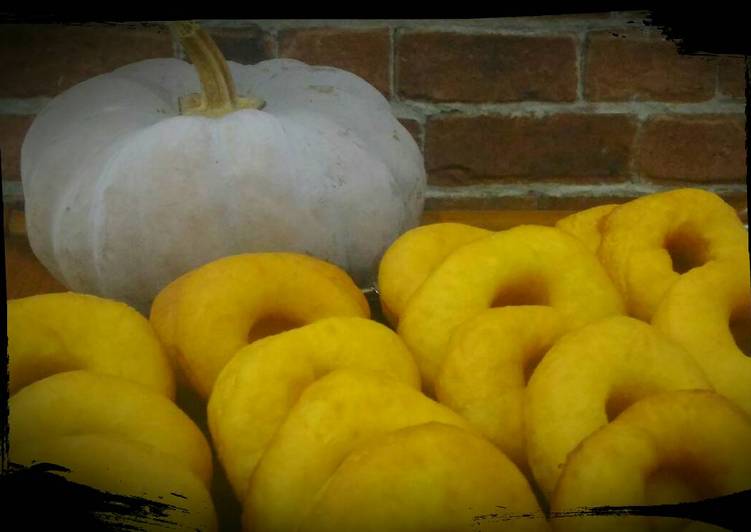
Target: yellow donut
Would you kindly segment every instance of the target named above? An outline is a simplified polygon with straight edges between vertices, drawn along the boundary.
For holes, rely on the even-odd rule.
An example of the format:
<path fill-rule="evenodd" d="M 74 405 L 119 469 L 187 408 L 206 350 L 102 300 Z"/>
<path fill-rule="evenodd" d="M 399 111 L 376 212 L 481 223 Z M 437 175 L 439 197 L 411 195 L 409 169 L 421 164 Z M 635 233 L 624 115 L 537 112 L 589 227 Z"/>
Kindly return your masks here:
<path fill-rule="evenodd" d="M 367 370 L 400 381 L 416 390 L 420 388 L 419 374 L 410 353 L 396 334 L 385 326 L 363 318 L 328 318 L 306 326 L 260 340 L 240 350 L 223 369 L 216 382 L 208 404 L 208 421 L 216 451 L 236 494 L 241 501 L 244 497 L 249 479 L 266 447 L 306 387 L 335 369 L 348 368 Z"/>
<path fill-rule="evenodd" d="M 429 393 L 448 350 L 451 336 L 456 328 L 467 320 L 492 307 L 512 305 L 539 305 L 550 306 L 558 310 L 567 329 L 580 326 L 599 318 L 620 313 L 623 307 L 620 296 L 595 256 L 577 239 L 555 228 L 540 226 L 519 226 L 462 246 L 447 257 L 413 295 L 400 321 L 398 330 L 415 357 Z"/>
<path fill-rule="evenodd" d="M 417 227 L 404 233 L 388 248 L 379 265 L 378 286 L 383 313 L 391 324 L 396 326 L 411 296 L 430 274 L 448 255 L 461 246 L 492 234 L 491 231 L 468 225 L 456 223 L 437 223 Z"/>
<path fill-rule="evenodd" d="M 196 425 L 172 401 L 142 386 L 117 377 L 78 370 L 53 375 L 24 387 L 9 400 L 10 449 L 19 450 L 30 444 L 63 436 L 95 433 L 116 436 L 144 444 L 169 456 L 209 486 L 212 478 L 212 455 L 207 441 Z"/>
<path fill-rule="evenodd" d="M 594 207 L 574 213 L 559 220 L 554 226 L 581 240 L 593 253 L 597 253 L 602 237 L 602 232 L 606 217 L 619 205 L 615 204 L 607 204 Z"/>
<path fill-rule="evenodd" d="M 239 349 L 261 336 L 313 322 L 326 317 L 339 316 L 369 317 L 368 301 L 344 271 L 324 261 L 303 255 L 288 253 L 259 253 L 232 256 L 217 260 L 180 277 L 157 295 L 151 310 L 151 321 L 160 338 L 177 361 L 188 381 L 204 398 L 208 398 L 214 382 L 222 368 Z"/>
<path fill-rule="evenodd" d="M 141 384 L 169 398 L 174 398 L 175 388 L 173 373 L 166 355 L 148 321 L 136 311 L 123 303 L 88 295 L 73 293 L 53 293 L 7 301 L 7 318 L 10 394 L 14 394 L 24 386 L 56 373 L 80 369 L 121 377 Z"/>
<path fill-rule="evenodd" d="M 524 443 L 523 407 L 526 384 L 535 366 L 553 344 L 565 331 L 563 321 L 556 309 L 540 306 L 521 306 L 491 309 L 460 325 L 452 337 L 449 350 L 436 382 L 436 398 L 470 421 L 480 432 L 500 449 L 525 473 L 529 474 Z"/>
<path fill-rule="evenodd" d="M 629 314 L 649 322 L 668 289 L 687 271 L 717 261 L 726 261 L 739 265 L 748 255 L 748 235 L 734 209 L 715 194 L 697 189 L 678 189 L 642 197 L 620 206 L 611 212 L 604 222 L 603 238 L 598 252 L 601 260 L 625 298 Z"/>
<path fill-rule="evenodd" d="M 551 503 L 553 517 L 584 507 L 671 504 L 722 496 L 751 489 L 751 418 L 729 401 L 716 393 L 704 391 L 677 391 L 653 395 L 635 403 L 612 422 L 590 436 L 569 456 Z M 552 519 L 555 531 L 612 531 L 675 530 L 687 521 L 641 517 L 561 517 Z M 690 530 L 722 530 L 695 522 Z"/>
<path fill-rule="evenodd" d="M 58 474 L 73 482 L 115 495 L 141 498 L 148 501 L 149 513 L 129 522 L 120 516 L 116 522 L 118 528 L 128 526 L 138 530 L 161 531 L 175 528 L 210 532 L 218 530 L 214 506 L 207 488 L 196 476 L 170 456 L 141 443 L 101 434 L 79 434 L 31 442 L 21 447 L 10 446 L 10 461 L 21 465 L 30 466 L 35 462 L 45 462 L 65 467 L 71 471 Z M 107 523 L 105 509 L 98 516 L 104 529 L 105 524 L 113 525 L 112 520 Z"/>
<path fill-rule="evenodd" d="M 258 532 L 280 532 L 298 530 L 311 509 L 316 495 L 325 485 L 345 458 L 373 438 L 402 428 L 434 421 L 472 430 L 466 421 L 446 407 L 429 399 L 413 388 L 399 381 L 388 379 L 362 371 L 337 370 L 312 384 L 305 390 L 268 446 L 251 479 L 243 507 L 243 529 Z"/>
<path fill-rule="evenodd" d="M 398 430 L 372 440 L 350 453 L 338 467 L 320 492 L 300 527 L 301 532 L 359 531 L 364 532 L 408 532 L 445 530 L 458 531 L 546 531 L 550 528 L 526 480 L 510 460 L 488 442 L 457 427 L 438 423 L 428 423 Z"/>
<path fill-rule="evenodd" d="M 551 494 L 568 455 L 581 441 L 614 418 L 626 407 L 639 399 L 660 391 L 686 389 L 712 389 L 710 384 L 700 367 L 684 349 L 668 339 L 648 324 L 627 316 L 615 316 L 591 324 L 563 335 L 547 353 L 535 370 L 527 386 L 524 417 L 528 460 L 535 478 L 547 497 Z"/>
<path fill-rule="evenodd" d="M 653 319 L 654 326 L 686 349 L 701 366 L 716 390 L 732 400 L 751 415 L 751 286 L 748 256 L 744 264 L 738 266 L 725 263 L 714 263 L 687 273 L 670 289 L 658 308 Z"/>

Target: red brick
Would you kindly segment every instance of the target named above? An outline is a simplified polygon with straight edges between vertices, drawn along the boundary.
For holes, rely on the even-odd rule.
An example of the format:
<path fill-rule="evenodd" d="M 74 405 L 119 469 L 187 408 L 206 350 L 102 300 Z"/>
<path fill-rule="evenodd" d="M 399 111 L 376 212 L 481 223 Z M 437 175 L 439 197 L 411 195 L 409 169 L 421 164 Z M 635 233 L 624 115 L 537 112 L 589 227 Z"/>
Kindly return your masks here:
<path fill-rule="evenodd" d="M 422 146 L 422 137 L 423 139 L 422 127 L 418 120 L 411 119 L 399 119 L 399 121 L 409 132 L 413 137 L 419 146 Z"/>
<path fill-rule="evenodd" d="M 430 183 L 437 185 L 459 185 L 491 181 L 557 180 L 572 181 L 600 180 L 619 181 L 628 177 L 632 143 L 636 129 L 636 121 L 628 115 L 598 115 L 558 114 L 542 118 L 491 116 L 470 117 L 452 116 L 432 119 L 427 123 L 425 154 Z"/>
<path fill-rule="evenodd" d="M 627 30 L 617 32 L 594 32 L 589 35 L 586 43 L 585 82 L 585 98 L 595 101 L 626 101 L 631 100 L 646 101 L 689 102 L 704 101 L 715 97 L 715 62 L 713 58 L 678 54 L 676 45 L 660 36 Z"/>
<path fill-rule="evenodd" d="M 722 57 L 718 63 L 719 72 L 718 73 L 719 92 L 723 95 L 735 98 L 745 98 L 745 91 L 746 87 L 745 76 L 745 59 L 738 57 Z"/>
<path fill-rule="evenodd" d="M 25 97 L 54 96 L 79 82 L 130 63 L 149 58 L 173 56 L 172 39 L 168 30 L 157 27 L 88 25 L 84 26 L 62 25 L 1 25 L 0 30 L 0 62 L 3 66 L 3 75 L 0 79 L 0 97 Z"/>
<path fill-rule="evenodd" d="M 2 160 L 2 180 L 9 181 L 16 181 L 21 179 L 20 174 L 20 156 L 22 144 L 27 131 L 33 120 L 34 116 L 12 116 L 4 115 L 0 117 L 0 149 Z"/>
<path fill-rule="evenodd" d="M 575 40 L 571 37 L 536 37 L 484 34 L 474 35 L 439 32 L 410 32 L 399 36 L 397 44 L 398 93 L 405 98 L 443 102 L 489 102 L 536 101 L 574 101 L 577 89 Z"/>
<path fill-rule="evenodd" d="M 645 177 L 657 180 L 668 180 L 698 182 L 744 182 L 746 173 L 745 160 L 745 118 L 741 115 L 675 115 L 653 117 L 644 124 L 636 154 L 639 173 Z"/>
<path fill-rule="evenodd" d="M 281 31 L 279 35 L 279 56 L 297 59 L 312 65 L 331 66 L 347 70 L 361 77 L 373 85 L 385 95 L 389 96 L 390 30 L 386 29 L 362 30 L 356 29 L 314 28 L 312 29 L 298 29 Z"/>
<path fill-rule="evenodd" d="M 206 30 L 210 35 L 224 55 L 225 59 L 243 64 L 254 64 L 274 57 L 273 40 L 271 36 L 255 25 L 243 28 L 211 28 Z"/>

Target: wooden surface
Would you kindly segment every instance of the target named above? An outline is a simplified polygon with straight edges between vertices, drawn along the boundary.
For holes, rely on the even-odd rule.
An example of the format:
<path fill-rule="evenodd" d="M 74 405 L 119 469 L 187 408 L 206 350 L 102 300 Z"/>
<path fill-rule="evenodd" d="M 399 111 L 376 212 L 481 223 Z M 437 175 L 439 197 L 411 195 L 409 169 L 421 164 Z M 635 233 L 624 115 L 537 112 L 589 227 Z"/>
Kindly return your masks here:
<path fill-rule="evenodd" d="M 424 213 L 421 224 L 450 222 L 461 223 L 498 231 L 524 224 L 552 225 L 559 219 L 572 213 L 572 211 L 551 210 L 547 211 L 525 210 L 506 210 L 502 211 L 484 210 L 447 210 L 443 211 L 428 211 Z"/>
<path fill-rule="evenodd" d="M 6 298 L 11 299 L 52 292 L 65 291 L 65 287 L 56 280 L 50 274 L 34 255 L 28 243 L 25 232 L 25 223 L 22 210 L 4 209 L 5 249 L 6 289 Z M 570 211 L 486 211 L 458 210 L 456 211 L 425 211 L 422 221 L 423 224 L 443 222 L 459 222 L 495 230 L 506 229 L 516 225 L 529 224 L 551 225 Z"/>
<path fill-rule="evenodd" d="M 35 257 L 25 237 L 5 235 L 6 299 L 18 298 L 38 294 L 65 291 L 65 287 L 52 277 L 46 269 Z"/>

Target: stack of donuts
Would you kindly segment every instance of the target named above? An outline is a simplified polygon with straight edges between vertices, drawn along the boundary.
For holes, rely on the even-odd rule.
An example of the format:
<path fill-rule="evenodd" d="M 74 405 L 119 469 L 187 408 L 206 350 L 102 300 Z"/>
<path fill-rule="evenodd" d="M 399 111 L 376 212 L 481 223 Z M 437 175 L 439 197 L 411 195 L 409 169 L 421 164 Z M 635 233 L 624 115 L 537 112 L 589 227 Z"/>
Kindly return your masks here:
<path fill-rule="evenodd" d="M 152 307 L 151 322 L 180 370 L 181 379 L 207 399 L 208 425 L 216 453 L 242 509 L 243 529 L 251 531 L 442 530 L 478 529 L 477 520 L 497 513 L 500 504 L 513 513 L 528 516 L 511 524 L 502 520 L 483 523 L 479 530 L 550 530 L 528 481 L 510 459 L 459 414 L 421 393 L 421 380 L 415 360 L 398 334 L 371 319 L 367 300 L 346 273 L 331 264 L 302 255 L 283 253 L 260 253 L 228 257 L 206 265 L 177 279 L 159 294 Z"/>
<path fill-rule="evenodd" d="M 101 500 L 123 501 L 112 497 L 125 496 L 145 510 L 140 515 L 108 514 L 103 507 L 101 518 L 112 526 L 143 530 L 182 529 L 212 531 L 217 529 L 217 520 L 209 490 L 213 472 L 211 451 L 206 438 L 190 418 L 174 403 L 175 383 L 172 369 L 161 345 L 147 319 L 125 304 L 92 296 L 72 293 L 41 295 L 7 301 L 9 370 L 9 462 L 27 466 L 42 462 L 66 467 L 68 480 L 106 493 Z"/>
<path fill-rule="evenodd" d="M 325 261 L 293 253 L 254 253 L 221 258 L 179 277 L 157 295 L 148 321 L 122 304 L 72 293 L 9 301 L 11 381 L 11 459 L 71 463 L 111 490 L 114 483 L 97 472 L 115 452 L 140 465 L 143 476 L 188 496 L 190 526 L 207 531 L 216 526 L 206 486 L 211 477 L 211 455 L 205 438 L 172 401 L 176 382 L 195 391 L 205 402 L 210 441 L 242 511 L 242 529 L 253 532 L 306 531 L 563 530 L 673 530 L 676 523 L 644 517 L 571 517 L 580 507 L 658 504 L 702 499 L 751 489 L 751 363 L 742 333 L 751 329 L 748 235 L 732 208 L 716 195 L 699 190 L 681 189 L 583 211 L 548 227 L 528 225 L 497 232 L 452 223 L 428 225 L 408 231 L 387 250 L 379 267 L 380 303 L 391 327 L 372 320 L 367 300 L 346 273 Z"/>
<path fill-rule="evenodd" d="M 384 312 L 415 357 L 428 395 L 457 412 L 514 461 L 535 488 L 552 516 L 573 515 L 578 507 L 674 504 L 751 489 L 751 364 L 748 342 L 751 325 L 751 288 L 749 284 L 748 234 L 734 210 L 716 195 L 701 190 L 681 189 L 646 196 L 621 205 L 600 206 L 562 219 L 556 227 L 522 226 L 495 233 L 459 224 L 438 224 L 420 227 L 404 234 L 387 252 L 381 264 L 379 282 Z M 666 525 L 644 517 L 551 518 L 553 530 L 646 530 Z"/>

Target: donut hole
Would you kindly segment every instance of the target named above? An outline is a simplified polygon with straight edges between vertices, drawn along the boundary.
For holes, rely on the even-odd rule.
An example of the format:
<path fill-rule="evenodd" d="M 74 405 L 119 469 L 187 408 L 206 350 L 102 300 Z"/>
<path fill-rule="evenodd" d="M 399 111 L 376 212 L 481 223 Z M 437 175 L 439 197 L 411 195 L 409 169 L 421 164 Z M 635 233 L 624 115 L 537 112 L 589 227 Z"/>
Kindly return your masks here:
<path fill-rule="evenodd" d="M 644 493 L 646 505 L 652 505 L 677 504 L 711 498 L 713 493 L 702 470 L 691 460 L 684 459 L 662 464 L 645 478 Z M 676 532 L 685 528 L 686 522 L 680 519 L 666 518 L 652 519 L 650 530 L 657 532 Z"/>
<path fill-rule="evenodd" d="M 730 316 L 729 328 L 736 345 L 747 357 L 751 357 L 751 306 L 744 305 L 735 309 Z"/>
<path fill-rule="evenodd" d="M 547 284 L 542 276 L 534 275 L 529 274 L 516 279 L 501 286 L 496 293 L 490 305 L 492 308 L 496 308 L 510 306 L 533 305 L 549 306 L 549 293 Z"/>
<path fill-rule="evenodd" d="M 634 402 L 622 394 L 611 394 L 606 402 L 605 408 L 608 421 L 609 422 L 613 421 L 619 414 Z"/>
<path fill-rule="evenodd" d="M 61 356 L 57 358 L 50 357 L 30 368 L 28 364 L 22 368 L 14 367 L 12 373 L 14 377 L 10 384 L 9 391 L 11 397 L 24 387 L 36 382 L 60 373 L 79 370 L 88 368 L 81 364 L 77 364 L 73 357 L 61 352 Z"/>
<path fill-rule="evenodd" d="M 673 271 L 679 274 L 685 273 L 694 268 L 701 266 L 707 262 L 709 257 L 709 242 L 699 232 L 692 228 L 684 225 L 668 234 L 664 243 L 664 247 L 671 259 Z"/>
<path fill-rule="evenodd" d="M 612 390 L 605 403 L 605 409 L 608 422 L 610 422 L 617 418 L 623 411 L 639 400 L 657 391 L 644 386 L 642 382 L 642 385 L 624 386 L 617 387 Z"/>
<path fill-rule="evenodd" d="M 281 333 L 304 325 L 302 321 L 295 320 L 285 316 L 270 314 L 262 317 L 255 321 L 247 335 L 247 341 L 250 343 L 265 337 Z"/>
<path fill-rule="evenodd" d="M 525 386 L 528 384 L 535 370 L 550 348 L 550 344 L 533 350 L 525 354 L 522 364 L 524 382 Z"/>
<path fill-rule="evenodd" d="M 670 504 L 712 498 L 715 494 L 710 478 L 699 464 L 687 457 L 679 455 L 660 465 L 645 478 L 645 497 L 648 504 Z"/>

